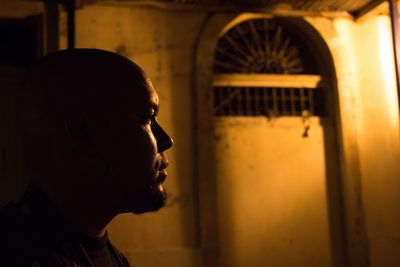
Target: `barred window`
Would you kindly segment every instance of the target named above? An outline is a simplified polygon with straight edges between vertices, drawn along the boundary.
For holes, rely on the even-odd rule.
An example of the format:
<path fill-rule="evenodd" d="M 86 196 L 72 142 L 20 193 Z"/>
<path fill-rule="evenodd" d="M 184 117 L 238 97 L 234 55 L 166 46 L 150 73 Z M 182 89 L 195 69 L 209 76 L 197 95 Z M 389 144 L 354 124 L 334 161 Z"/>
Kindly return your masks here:
<path fill-rule="evenodd" d="M 302 40 L 283 20 L 275 19 L 256 19 L 243 22 L 237 25 L 224 34 L 219 40 L 215 54 L 213 87 L 214 101 L 214 116 L 301 116 L 306 110 L 309 114 L 320 116 L 324 114 L 323 81 L 317 70 L 312 51 L 306 46 Z"/>
<path fill-rule="evenodd" d="M 278 115 L 287 116 L 301 116 L 303 111 L 309 111 L 310 114 L 318 115 L 323 113 L 322 108 L 318 104 L 322 102 L 321 98 L 320 91 L 313 88 L 282 88 L 260 87 L 218 87 L 214 89 L 215 113 L 216 116 L 262 116 L 273 117 Z"/>

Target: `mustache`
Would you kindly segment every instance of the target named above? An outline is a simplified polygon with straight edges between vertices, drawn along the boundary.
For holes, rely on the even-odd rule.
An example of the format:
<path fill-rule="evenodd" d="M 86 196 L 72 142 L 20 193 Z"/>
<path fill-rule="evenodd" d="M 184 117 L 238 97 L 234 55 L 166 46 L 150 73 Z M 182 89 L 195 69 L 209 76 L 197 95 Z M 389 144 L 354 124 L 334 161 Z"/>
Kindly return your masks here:
<path fill-rule="evenodd" d="M 169 162 L 167 161 L 162 161 L 160 165 L 159 170 L 163 170 L 167 168 L 169 166 Z"/>

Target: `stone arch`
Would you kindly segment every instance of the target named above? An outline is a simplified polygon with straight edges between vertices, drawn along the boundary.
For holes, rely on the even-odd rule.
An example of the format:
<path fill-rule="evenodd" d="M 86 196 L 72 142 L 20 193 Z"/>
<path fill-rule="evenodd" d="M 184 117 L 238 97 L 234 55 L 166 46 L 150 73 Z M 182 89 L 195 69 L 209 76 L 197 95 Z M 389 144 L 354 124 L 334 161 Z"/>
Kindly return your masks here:
<path fill-rule="evenodd" d="M 194 79 L 195 97 L 194 102 L 196 106 L 195 111 L 197 134 L 196 142 L 197 150 L 197 163 L 200 204 L 200 221 L 204 266 L 218 266 L 218 217 L 216 179 L 216 159 L 213 153 L 215 146 L 213 106 L 211 89 L 213 73 L 214 55 L 219 38 L 230 29 L 243 21 L 255 18 L 274 18 L 272 14 L 254 14 L 247 13 L 243 14 L 217 14 L 207 17 L 198 40 L 195 57 Z M 341 173 L 339 163 L 340 159 L 339 134 L 340 122 L 336 75 L 333 59 L 327 44 L 317 30 L 308 22 L 302 18 L 286 17 L 282 19 L 292 27 L 302 33 L 302 40 L 306 45 L 311 46 L 318 56 L 316 58 L 319 70 L 330 88 L 325 98 L 329 115 L 323 118 L 324 130 L 325 155 L 327 164 L 327 190 L 329 213 L 329 219 L 333 266 L 347 266 L 346 230 L 341 191 Z"/>

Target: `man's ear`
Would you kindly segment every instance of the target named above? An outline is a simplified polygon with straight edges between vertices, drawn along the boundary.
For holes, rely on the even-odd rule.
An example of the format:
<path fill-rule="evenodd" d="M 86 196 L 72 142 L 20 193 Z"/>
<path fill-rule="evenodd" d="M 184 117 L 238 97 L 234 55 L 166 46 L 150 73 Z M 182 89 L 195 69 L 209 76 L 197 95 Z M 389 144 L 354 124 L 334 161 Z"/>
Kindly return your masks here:
<path fill-rule="evenodd" d="M 87 131 L 87 124 L 85 119 L 83 115 L 77 114 L 73 116 L 69 116 L 64 118 L 64 131 L 68 142 L 71 146 L 71 148 L 75 151 L 89 150 L 89 152 L 93 153 L 94 149 Z"/>

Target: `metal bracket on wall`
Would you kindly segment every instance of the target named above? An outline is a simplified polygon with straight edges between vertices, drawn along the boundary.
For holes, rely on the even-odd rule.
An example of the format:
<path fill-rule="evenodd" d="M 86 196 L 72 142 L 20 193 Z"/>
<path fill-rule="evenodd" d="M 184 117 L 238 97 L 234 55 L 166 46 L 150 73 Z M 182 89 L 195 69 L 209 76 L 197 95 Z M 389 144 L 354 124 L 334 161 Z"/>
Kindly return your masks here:
<path fill-rule="evenodd" d="M 304 127 L 304 131 L 302 135 L 303 138 L 307 138 L 309 136 L 310 124 L 311 113 L 307 110 L 306 109 L 302 111 L 302 122 Z"/>

